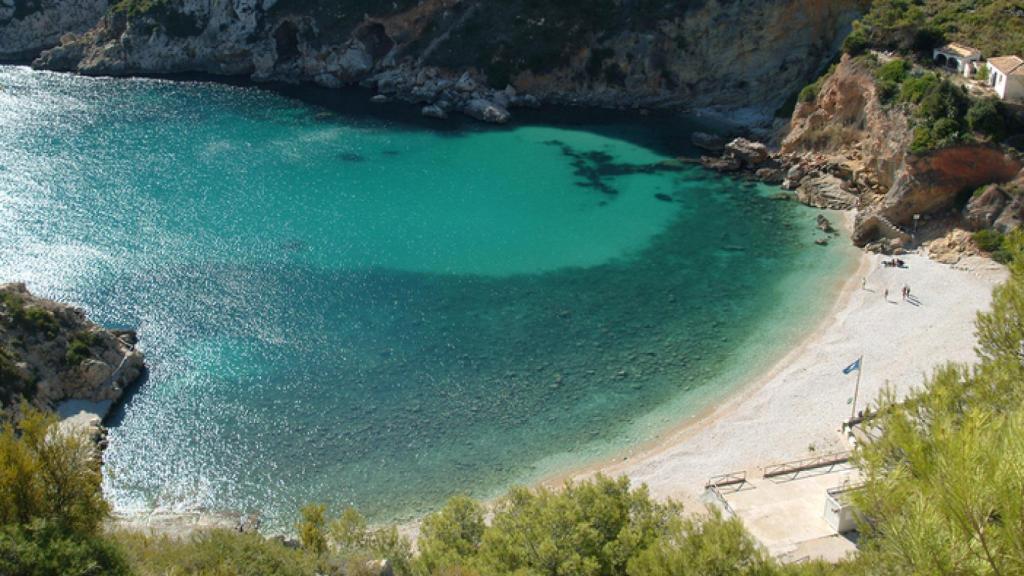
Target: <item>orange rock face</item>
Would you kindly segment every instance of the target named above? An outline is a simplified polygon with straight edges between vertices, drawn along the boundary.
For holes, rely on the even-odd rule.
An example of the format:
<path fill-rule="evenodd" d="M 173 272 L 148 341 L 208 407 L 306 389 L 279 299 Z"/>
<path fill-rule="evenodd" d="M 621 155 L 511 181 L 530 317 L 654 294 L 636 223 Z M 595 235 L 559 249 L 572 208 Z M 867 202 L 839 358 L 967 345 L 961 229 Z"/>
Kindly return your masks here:
<path fill-rule="evenodd" d="M 1000 148 L 994 146 L 972 145 L 947 148 L 923 155 L 909 157 L 897 181 L 886 196 L 880 209 L 884 215 L 897 224 L 906 224 L 910 222 L 914 214 L 925 214 L 938 212 L 955 207 L 964 195 L 986 184 L 1008 182 L 1016 177 L 1022 166 L 1020 161 L 1005 154 Z"/>

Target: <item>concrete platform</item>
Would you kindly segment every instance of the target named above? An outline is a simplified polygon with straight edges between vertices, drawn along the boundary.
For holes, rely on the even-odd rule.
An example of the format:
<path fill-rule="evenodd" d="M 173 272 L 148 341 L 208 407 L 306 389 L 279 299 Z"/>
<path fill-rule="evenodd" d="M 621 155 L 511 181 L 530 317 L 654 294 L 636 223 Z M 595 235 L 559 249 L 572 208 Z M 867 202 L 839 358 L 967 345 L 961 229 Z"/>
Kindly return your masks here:
<path fill-rule="evenodd" d="M 742 521 L 750 533 L 775 557 L 785 562 L 795 562 L 807 559 L 822 559 L 835 561 L 856 550 L 856 535 L 846 536 L 838 535 L 826 521 L 824 515 L 828 489 L 858 483 L 859 473 L 851 464 L 845 463 L 769 478 L 762 478 L 760 472 L 749 474 L 743 484 L 722 487 L 717 490 L 729 510 Z"/>

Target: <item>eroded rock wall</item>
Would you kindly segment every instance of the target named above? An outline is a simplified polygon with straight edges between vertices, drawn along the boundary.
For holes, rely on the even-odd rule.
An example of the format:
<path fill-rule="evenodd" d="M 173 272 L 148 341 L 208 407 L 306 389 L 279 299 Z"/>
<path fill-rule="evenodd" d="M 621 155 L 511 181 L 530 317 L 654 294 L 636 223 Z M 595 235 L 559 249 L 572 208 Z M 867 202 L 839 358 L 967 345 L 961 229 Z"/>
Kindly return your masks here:
<path fill-rule="evenodd" d="M 44 50 L 58 45 L 63 35 L 67 33 L 81 33 L 93 27 L 108 9 L 108 0 L 0 0 L 0 61 L 30 61 Z"/>
<path fill-rule="evenodd" d="M 354 0 L 336 3 L 293 0 L 167 0 L 156 10 L 141 12 L 119 7 L 86 34 L 70 37 L 36 61 L 37 67 L 93 74 L 197 72 L 246 76 L 259 80 L 315 82 L 330 87 L 361 83 L 389 95 L 445 108 L 482 98 L 501 107 L 534 104 L 529 100 L 515 100 L 525 92 L 547 101 L 606 106 L 751 109 L 766 118 L 832 57 L 862 6 L 861 0 L 697 0 L 661 5 L 620 0 L 599 0 L 574 10 L 571 2 L 546 5 L 520 0 L 431 0 L 376 3 Z"/>

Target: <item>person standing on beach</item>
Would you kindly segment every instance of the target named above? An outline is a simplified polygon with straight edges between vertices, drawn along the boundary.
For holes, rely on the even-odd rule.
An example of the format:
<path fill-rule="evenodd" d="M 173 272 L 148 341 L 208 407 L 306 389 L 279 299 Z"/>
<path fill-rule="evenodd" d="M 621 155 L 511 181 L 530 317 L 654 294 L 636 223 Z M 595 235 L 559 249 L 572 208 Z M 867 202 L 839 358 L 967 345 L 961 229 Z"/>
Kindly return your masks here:
<path fill-rule="evenodd" d="M 888 302 L 888 298 L 889 290 L 887 287 L 884 292 L 884 298 L 886 302 Z"/>

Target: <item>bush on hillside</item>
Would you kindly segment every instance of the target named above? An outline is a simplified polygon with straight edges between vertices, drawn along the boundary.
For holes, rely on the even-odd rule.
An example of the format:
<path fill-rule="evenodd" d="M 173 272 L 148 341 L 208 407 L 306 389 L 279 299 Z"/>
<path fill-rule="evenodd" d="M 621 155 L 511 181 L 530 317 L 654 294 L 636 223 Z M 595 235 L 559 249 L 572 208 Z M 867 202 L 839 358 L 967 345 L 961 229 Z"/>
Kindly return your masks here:
<path fill-rule="evenodd" d="M 96 532 L 108 513 L 108 506 L 101 494 L 99 465 L 89 441 L 79 435 L 52 433 L 51 426 L 57 421 L 54 416 L 41 413 L 23 404 L 21 408 L 21 419 L 17 424 L 5 423 L 0 430 L 0 525 L 27 525 L 36 520 L 48 521 L 73 533 L 88 535 Z"/>
<path fill-rule="evenodd" d="M 310 576 L 319 572 L 317 558 L 303 550 L 292 549 L 275 540 L 269 540 L 259 535 L 220 530 L 215 530 L 194 535 L 187 539 L 149 536 L 132 532 L 117 532 L 111 537 L 123 552 L 133 572 L 139 576 L 194 575 L 296 576 Z"/>
<path fill-rule="evenodd" d="M 70 532 L 55 522 L 44 520 L 35 520 L 27 524 L 0 526 L 0 574 L 15 576 L 56 576 L 79 575 L 126 576 L 131 574 L 127 562 L 116 545 L 97 534 L 78 534 Z"/>
<path fill-rule="evenodd" d="M 1006 123 L 998 101 L 995 97 L 973 100 L 965 116 L 967 124 L 971 130 L 991 137 L 997 140 L 1003 139 L 1006 132 Z"/>

